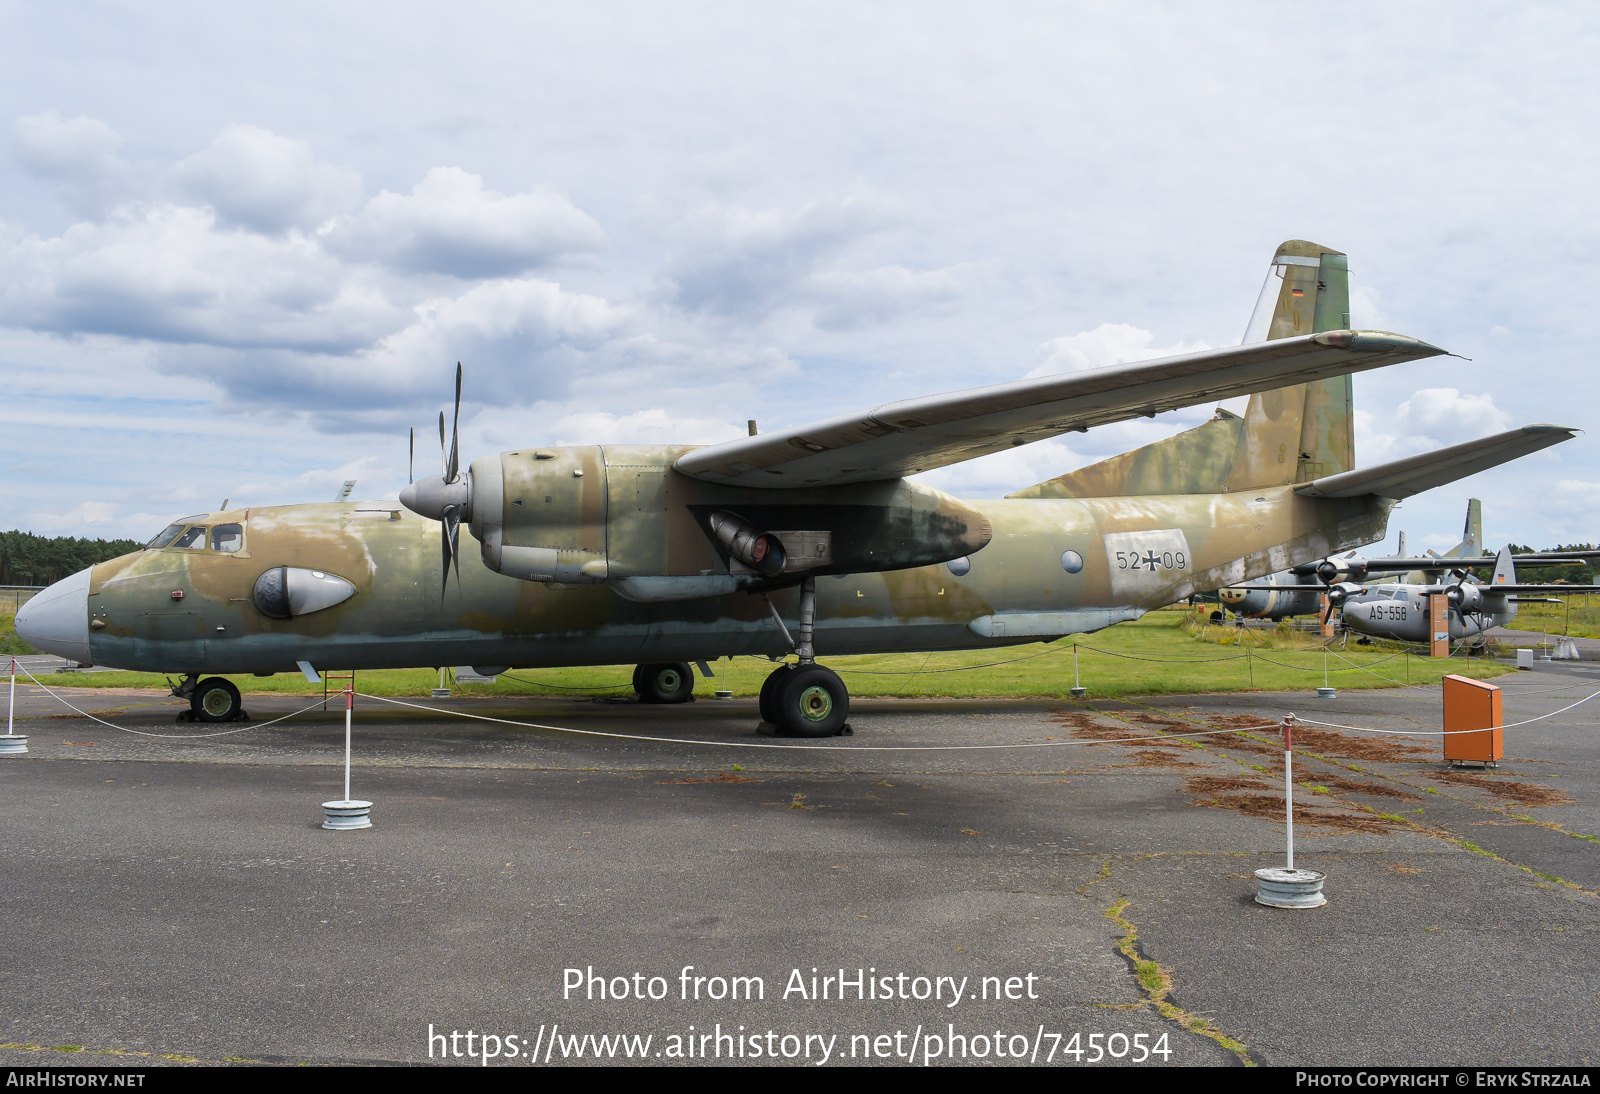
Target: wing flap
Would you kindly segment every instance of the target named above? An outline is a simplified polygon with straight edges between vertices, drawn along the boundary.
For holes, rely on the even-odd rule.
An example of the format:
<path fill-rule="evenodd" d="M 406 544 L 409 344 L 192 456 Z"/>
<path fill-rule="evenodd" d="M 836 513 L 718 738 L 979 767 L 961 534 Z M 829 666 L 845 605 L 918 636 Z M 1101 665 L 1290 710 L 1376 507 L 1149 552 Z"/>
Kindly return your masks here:
<path fill-rule="evenodd" d="M 1297 488 L 1297 493 L 1313 497 L 1353 497 L 1372 494 L 1397 500 L 1449 483 L 1572 438 L 1579 432 L 1575 428 L 1544 424 L 1536 424 L 1379 465 L 1323 477 Z M 1430 568 L 1446 568 L 1457 560 L 1439 557 Z"/>
<path fill-rule="evenodd" d="M 691 477 L 742 486 L 776 488 L 841 484 L 902 477 L 1061 434 L 1190 405 L 1442 354 L 1445 350 L 1408 337 L 1382 332 L 1333 331 L 1162 359 L 1019 381 L 882 405 L 865 414 L 844 416 L 754 437 L 740 438 L 688 452 L 675 463 L 676 470 Z"/>

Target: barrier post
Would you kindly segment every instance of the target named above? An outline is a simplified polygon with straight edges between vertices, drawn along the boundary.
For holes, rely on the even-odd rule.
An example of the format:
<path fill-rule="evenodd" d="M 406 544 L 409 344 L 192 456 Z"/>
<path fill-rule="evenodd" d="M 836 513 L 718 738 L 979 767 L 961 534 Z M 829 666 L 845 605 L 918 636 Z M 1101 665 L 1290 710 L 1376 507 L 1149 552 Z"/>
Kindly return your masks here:
<path fill-rule="evenodd" d="M 342 800 L 324 802 L 325 819 L 322 827 L 331 830 L 353 830 L 371 827 L 370 810 L 373 802 L 351 800 L 352 732 L 352 718 L 354 691 L 354 670 L 346 678 L 348 683 L 343 692 L 346 702 L 344 768 L 344 794 Z"/>
<path fill-rule="evenodd" d="M 1281 731 L 1284 739 L 1285 814 L 1286 826 L 1286 867 L 1263 867 L 1254 872 L 1258 882 L 1257 903 L 1273 907 L 1297 909 L 1317 908 L 1327 903 L 1321 889 L 1326 876 L 1317 871 L 1297 869 L 1295 865 L 1292 793 L 1292 730 L 1294 715 L 1285 714 Z"/>
<path fill-rule="evenodd" d="M 1087 689 L 1081 686 L 1079 672 L 1078 643 L 1073 643 L 1074 667 L 1074 685 L 1071 691 L 1071 695 L 1075 698 L 1081 698 L 1085 697 L 1087 693 Z"/>
<path fill-rule="evenodd" d="M 14 713 L 17 661 L 14 656 L 10 660 L 9 672 L 10 680 L 9 685 L 7 727 L 5 738 L 0 739 L 0 755 L 9 754 L 24 754 L 28 752 L 27 743 L 28 739 L 27 735 L 14 735 Z"/>

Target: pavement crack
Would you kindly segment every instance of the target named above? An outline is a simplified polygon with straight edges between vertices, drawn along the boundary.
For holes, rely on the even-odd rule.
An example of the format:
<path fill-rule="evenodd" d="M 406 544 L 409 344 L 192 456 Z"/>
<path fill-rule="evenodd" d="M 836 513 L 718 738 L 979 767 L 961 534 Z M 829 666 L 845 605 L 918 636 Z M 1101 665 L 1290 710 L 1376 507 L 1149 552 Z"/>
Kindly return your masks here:
<path fill-rule="evenodd" d="M 1117 951 L 1127 963 L 1147 1003 L 1165 1018 L 1186 1030 L 1209 1038 L 1236 1055 L 1243 1065 L 1249 1067 L 1259 1066 L 1246 1045 L 1228 1036 L 1205 1018 L 1191 1013 L 1178 1006 L 1169 998 L 1173 987 L 1173 979 L 1170 971 L 1144 954 L 1137 927 L 1123 914 L 1132 903 L 1125 896 L 1101 914 L 1123 930 L 1123 934 L 1116 944 Z"/>

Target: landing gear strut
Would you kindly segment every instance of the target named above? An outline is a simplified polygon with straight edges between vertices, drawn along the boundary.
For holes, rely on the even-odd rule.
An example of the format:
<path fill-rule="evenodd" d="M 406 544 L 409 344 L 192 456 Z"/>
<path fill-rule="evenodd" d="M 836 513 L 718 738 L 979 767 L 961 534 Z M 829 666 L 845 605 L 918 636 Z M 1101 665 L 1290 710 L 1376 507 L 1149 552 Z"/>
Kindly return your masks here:
<path fill-rule="evenodd" d="M 779 666 L 764 682 L 760 695 L 760 709 L 763 720 L 777 727 L 780 733 L 787 736 L 818 738 L 848 733 L 849 695 L 844 683 L 834 671 L 815 663 L 814 638 L 815 608 L 815 577 L 808 575 L 801 582 L 799 637 L 794 646 L 799 661 L 795 664 Z"/>

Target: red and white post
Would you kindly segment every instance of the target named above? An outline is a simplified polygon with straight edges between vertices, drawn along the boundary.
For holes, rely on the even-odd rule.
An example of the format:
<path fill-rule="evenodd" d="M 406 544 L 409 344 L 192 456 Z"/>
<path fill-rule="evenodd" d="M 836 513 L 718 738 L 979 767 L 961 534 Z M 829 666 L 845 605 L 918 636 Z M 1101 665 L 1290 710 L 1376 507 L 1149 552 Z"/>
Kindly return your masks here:
<path fill-rule="evenodd" d="M 27 754 L 28 736 L 14 734 L 14 711 L 16 678 L 18 667 L 15 657 L 11 657 L 9 668 L 9 683 L 7 729 L 4 738 L 0 738 L 0 755 L 14 754 Z"/>
<path fill-rule="evenodd" d="M 344 691 L 346 702 L 344 768 L 344 795 L 342 800 L 323 803 L 325 818 L 322 828 L 332 830 L 353 830 L 371 827 L 370 810 L 373 802 L 352 800 L 351 795 L 353 677 Z"/>
<path fill-rule="evenodd" d="M 1284 738 L 1284 759 L 1286 839 L 1286 865 L 1282 867 L 1266 867 L 1254 871 L 1259 885 L 1255 899 L 1257 903 L 1277 908 L 1304 909 L 1320 907 L 1327 902 L 1321 890 L 1325 875 L 1315 871 L 1296 868 L 1294 854 L 1292 741 L 1294 716 L 1288 713 L 1284 718 L 1281 732 Z"/>

